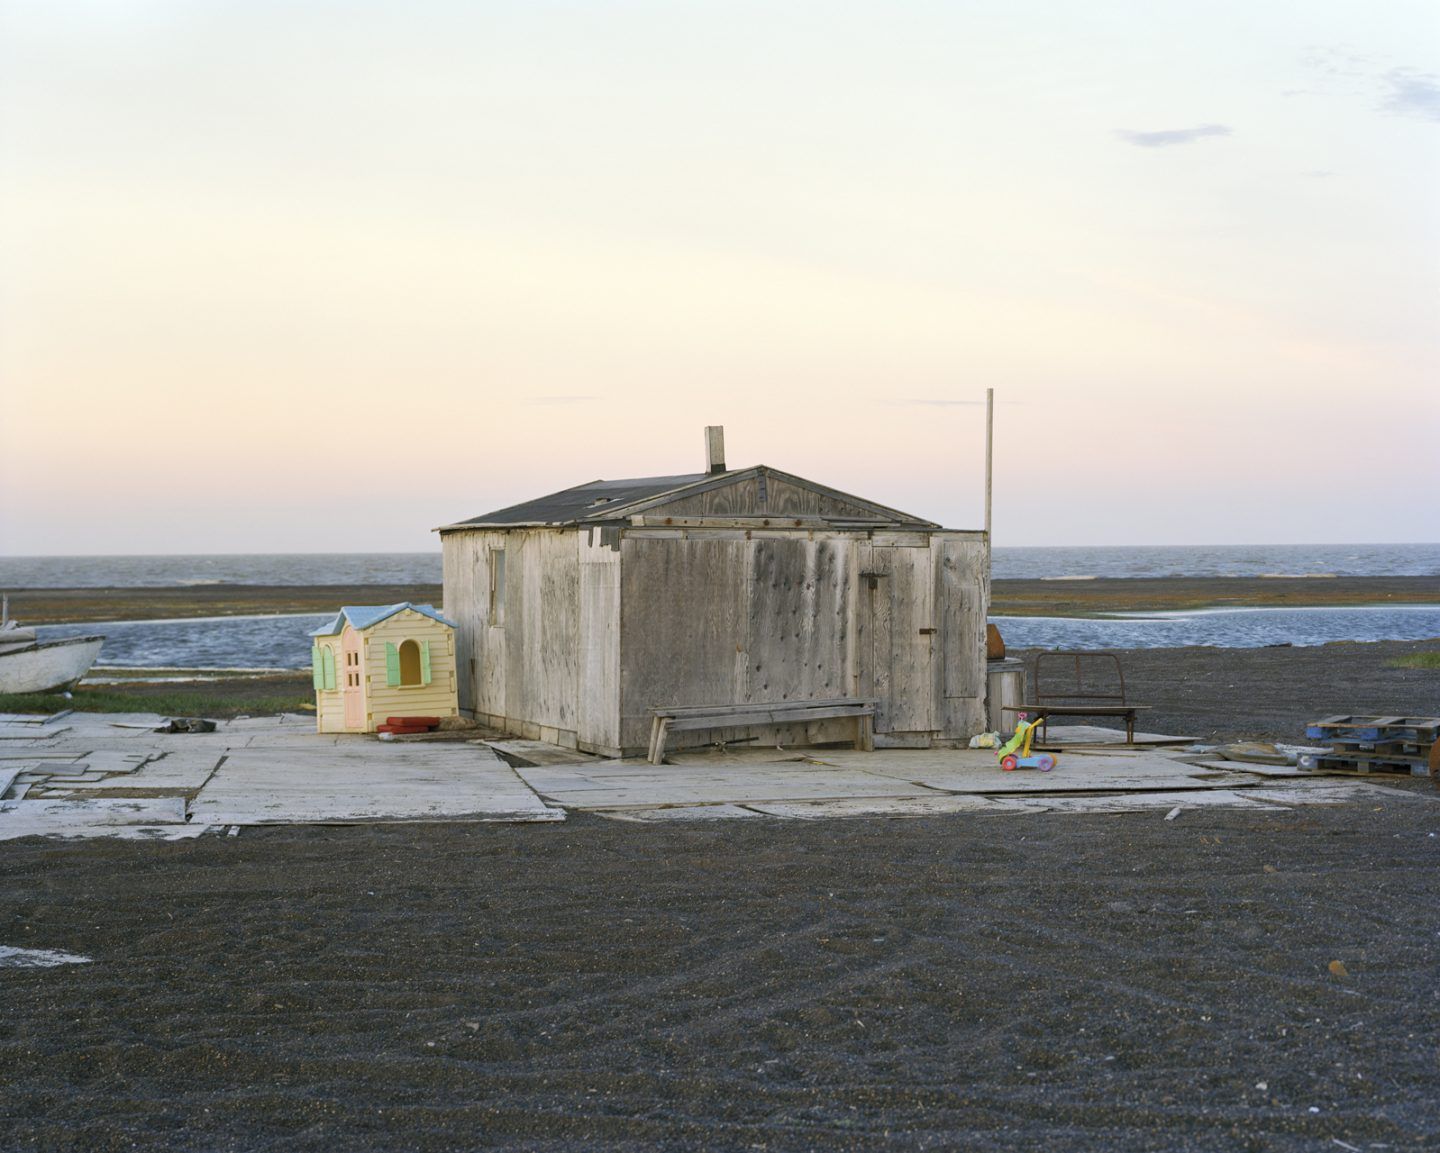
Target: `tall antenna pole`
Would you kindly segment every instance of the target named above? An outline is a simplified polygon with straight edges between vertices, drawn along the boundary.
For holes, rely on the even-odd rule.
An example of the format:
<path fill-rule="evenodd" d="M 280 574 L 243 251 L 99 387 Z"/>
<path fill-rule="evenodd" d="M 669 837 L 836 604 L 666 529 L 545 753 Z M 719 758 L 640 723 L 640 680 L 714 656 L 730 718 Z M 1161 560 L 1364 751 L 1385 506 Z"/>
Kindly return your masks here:
<path fill-rule="evenodd" d="M 985 493 L 984 526 L 987 550 L 987 560 L 991 544 L 992 520 L 992 483 L 993 461 L 993 416 L 994 394 L 993 388 L 987 388 L 986 397 L 986 438 L 985 461 Z"/>

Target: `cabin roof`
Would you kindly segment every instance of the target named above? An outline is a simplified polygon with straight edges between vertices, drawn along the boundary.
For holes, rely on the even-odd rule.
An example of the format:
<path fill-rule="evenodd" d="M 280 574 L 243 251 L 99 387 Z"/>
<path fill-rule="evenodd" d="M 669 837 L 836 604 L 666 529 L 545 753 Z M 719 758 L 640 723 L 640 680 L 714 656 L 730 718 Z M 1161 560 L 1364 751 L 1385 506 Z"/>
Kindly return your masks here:
<path fill-rule="evenodd" d="M 762 474 L 780 478 L 862 508 L 865 516 L 827 518 L 839 523 L 873 522 L 922 529 L 938 529 L 940 525 L 762 465 L 723 473 L 703 473 L 672 476 L 593 481 L 439 528 L 440 532 L 482 528 L 565 527 L 613 523 L 640 512 L 659 511 L 667 502 L 707 489 L 720 487 Z"/>
<path fill-rule="evenodd" d="M 463 521 L 451 527 L 485 525 L 510 526 L 533 525 L 574 525 L 590 520 L 610 519 L 614 510 L 633 503 L 672 493 L 708 478 L 707 473 L 672 476 L 593 481 Z"/>
<path fill-rule="evenodd" d="M 455 623 L 446 618 L 429 605 L 417 605 L 410 602 L 401 602 L 396 604 L 380 606 L 343 606 L 330 622 L 309 634 L 314 637 L 340 635 L 347 622 L 358 631 L 363 631 L 407 609 L 452 628 L 457 627 Z"/>

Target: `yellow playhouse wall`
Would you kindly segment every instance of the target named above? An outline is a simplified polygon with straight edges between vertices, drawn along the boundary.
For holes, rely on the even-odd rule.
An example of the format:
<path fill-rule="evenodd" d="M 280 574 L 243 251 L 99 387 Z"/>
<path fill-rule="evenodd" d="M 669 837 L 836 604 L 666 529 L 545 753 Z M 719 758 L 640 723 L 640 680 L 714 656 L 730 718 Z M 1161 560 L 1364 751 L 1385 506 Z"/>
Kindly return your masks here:
<path fill-rule="evenodd" d="M 372 731 L 389 716 L 434 716 L 445 717 L 458 715 L 454 630 L 412 610 L 405 610 L 363 632 L 363 671 L 367 692 L 367 731 Z M 431 684 L 419 686 L 390 686 L 386 684 L 386 642 L 397 645 L 407 639 L 430 642 Z"/>
<path fill-rule="evenodd" d="M 336 688 L 332 690 L 316 690 L 317 731 L 322 733 L 345 732 L 342 688 L 344 681 L 343 658 L 340 634 L 332 637 L 313 638 L 313 642 L 323 648 L 329 646 L 334 654 L 334 665 L 336 672 Z"/>

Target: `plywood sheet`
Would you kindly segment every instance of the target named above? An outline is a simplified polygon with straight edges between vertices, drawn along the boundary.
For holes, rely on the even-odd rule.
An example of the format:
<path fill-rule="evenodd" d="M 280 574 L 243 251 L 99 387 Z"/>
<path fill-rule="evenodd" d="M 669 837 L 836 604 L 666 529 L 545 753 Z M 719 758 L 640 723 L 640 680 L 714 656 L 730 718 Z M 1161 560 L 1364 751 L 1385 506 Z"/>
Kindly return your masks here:
<path fill-rule="evenodd" d="M 612 761 L 590 766 L 520 768 L 516 771 L 537 792 L 568 808 L 597 809 L 674 805 L 731 803 L 739 804 L 800 799 L 835 799 L 848 797 L 929 796 L 930 790 L 901 781 L 882 778 L 859 769 L 844 770 L 798 763 L 730 767 L 718 766 L 699 770 Z"/>
<path fill-rule="evenodd" d="M 519 821 L 562 820 L 564 813 L 546 806 L 492 751 L 471 745 L 398 745 L 367 742 L 346 749 L 284 750 L 240 750 L 229 755 L 191 805 L 197 819 L 213 824 L 252 824 L 465 819 Z"/>
<path fill-rule="evenodd" d="M 1127 744 L 1125 730 L 1093 725 L 1052 725 L 1048 726 L 1042 747 L 1053 749 L 1062 749 L 1068 747 L 1122 745 Z M 1184 745 L 1196 743 L 1193 737 L 1142 732 L 1136 731 L 1132 744 L 1138 745 Z"/>
<path fill-rule="evenodd" d="M 28 799 L 17 801 L 0 801 L 0 841 L 25 836 L 72 836 L 107 835 L 96 831 L 120 826 L 184 825 L 186 820 L 185 801 L 181 798 L 86 798 L 82 799 Z"/>

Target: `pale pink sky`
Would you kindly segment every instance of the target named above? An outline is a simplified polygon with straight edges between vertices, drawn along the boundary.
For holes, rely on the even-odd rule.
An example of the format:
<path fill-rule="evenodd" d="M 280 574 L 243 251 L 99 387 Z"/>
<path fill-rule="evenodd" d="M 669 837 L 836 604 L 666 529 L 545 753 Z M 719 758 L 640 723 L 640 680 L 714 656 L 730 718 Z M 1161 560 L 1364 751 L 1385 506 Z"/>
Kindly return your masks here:
<path fill-rule="evenodd" d="M 433 526 L 588 479 L 699 470 L 703 424 L 724 423 L 732 465 L 767 463 L 962 528 L 981 523 L 983 389 L 997 389 L 996 544 L 1439 540 L 1440 35 L 1431 3 L 1159 6 L 1145 3 L 815 4 L 120 4 L 56 2 L 0 8 L 0 554 L 427 549 Z"/>

